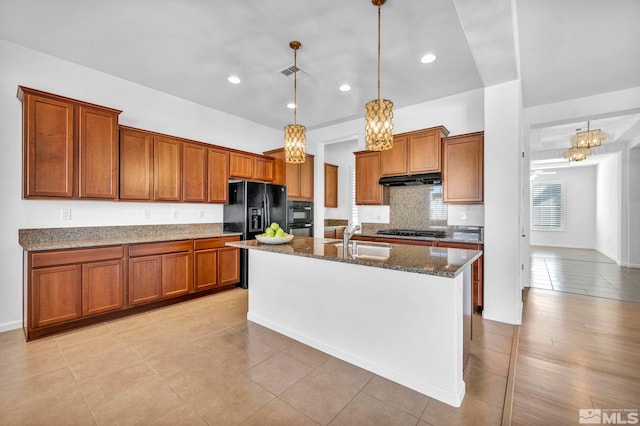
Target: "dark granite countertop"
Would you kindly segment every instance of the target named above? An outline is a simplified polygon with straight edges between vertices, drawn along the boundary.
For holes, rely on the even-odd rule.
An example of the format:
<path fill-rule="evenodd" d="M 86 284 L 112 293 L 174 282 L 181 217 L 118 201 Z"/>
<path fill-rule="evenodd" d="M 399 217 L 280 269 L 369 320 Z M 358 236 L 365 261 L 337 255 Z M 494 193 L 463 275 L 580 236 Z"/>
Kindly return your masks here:
<path fill-rule="evenodd" d="M 255 240 L 234 242 L 227 242 L 226 245 L 245 249 L 258 250 L 335 261 L 438 276 L 450 278 L 456 277 L 468 265 L 482 255 L 483 251 L 432 247 L 410 245 L 363 242 L 357 242 L 355 251 L 350 248 L 345 256 L 342 246 L 342 240 L 304 237 L 296 237 L 288 243 L 277 245 L 264 244 Z"/>
<path fill-rule="evenodd" d="M 129 244 L 152 242 L 171 241 L 241 235 L 241 233 L 223 232 L 221 223 L 206 223 L 202 224 L 154 225 L 141 225 L 56 228 L 19 229 L 19 244 L 27 251 L 36 251 Z"/>

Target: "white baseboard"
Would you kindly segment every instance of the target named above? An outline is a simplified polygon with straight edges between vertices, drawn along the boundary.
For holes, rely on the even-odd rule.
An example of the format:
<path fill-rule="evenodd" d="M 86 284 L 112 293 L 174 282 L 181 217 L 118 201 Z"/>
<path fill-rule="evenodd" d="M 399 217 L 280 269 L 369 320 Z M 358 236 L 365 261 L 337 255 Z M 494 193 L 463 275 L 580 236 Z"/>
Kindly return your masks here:
<path fill-rule="evenodd" d="M 589 249 L 596 250 L 595 247 L 591 246 L 584 246 L 572 244 L 552 243 L 539 243 L 541 244 L 531 242 L 529 246 L 544 247 L 551 247 L 566 248 L 585 249 Z"/>
<path fill-rule="evenodd" d="M 20 321 L 5 322 L 7 323 L 0 324 L 0 332 L 3 332 L 18 329 L 22 327 L 22 321 L 18 320 Z"/>
<path fill-rule="evenodd" d="M 615 261 L 618 266 L 621 266 L 621 261 L 613 255 L 597 248 L 595 248 L 596 251 L 614 261 Z"/>

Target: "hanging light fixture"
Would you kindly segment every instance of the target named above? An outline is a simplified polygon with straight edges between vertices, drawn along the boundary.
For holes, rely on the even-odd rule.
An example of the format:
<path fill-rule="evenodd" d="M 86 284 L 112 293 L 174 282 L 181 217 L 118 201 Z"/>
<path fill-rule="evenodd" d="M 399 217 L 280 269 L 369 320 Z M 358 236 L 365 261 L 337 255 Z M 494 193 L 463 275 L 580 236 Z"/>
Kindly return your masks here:
<path fill-rule="evenodd" d="M 285 162 L 290 163 L 304 163 L 306 159 L 305 149 L 306 141 L 305 127 L 296 123 L 298 103 L 297 102 L 297 50 L 301 47 L 301 43 L 298 41 L 291 41 L 289 45 L 293 49 L 294 53 L 294 123 L 284 126 L 284 138 Z"/>
<path fill-rule="evenodd" d="M 387 0 L 372 0 L 373 5 L 378 6 L 378 98 L 368 102 L 365 107 L 365 144 L 366 150 L 373 151 L 381 151 L 391 149 L 393 145 L 393 102 L 389 100 L 380 98 L 380 33 L 381 7 Z"/>
<path fill-rule="evenodd" d="M 572 136 L 571 141 L 571 145 L 580 148 L 587 148 L 599 147 L 602 143 L 607 141 L 608 137 L 607 133 L 600 130 L 601 129 L 590 130 L 590 121 L 588 121 L 587 131 L 578 131 L 575 136 Z"/>
<path fill-rule="evenodd" d="M 607 141 L 608 137 L 607 133 L 600 130 L 601 129 L 590 130 L 590 121 L 588 121 L 587 131 L 578 131 L 575 135 L 571 137 L 571 147 L 563 153 L 563 157 L 571 162 L 572 161 L 583 161 L 592 154 L 591 148 L 598 147 L 603 143 Z"/>

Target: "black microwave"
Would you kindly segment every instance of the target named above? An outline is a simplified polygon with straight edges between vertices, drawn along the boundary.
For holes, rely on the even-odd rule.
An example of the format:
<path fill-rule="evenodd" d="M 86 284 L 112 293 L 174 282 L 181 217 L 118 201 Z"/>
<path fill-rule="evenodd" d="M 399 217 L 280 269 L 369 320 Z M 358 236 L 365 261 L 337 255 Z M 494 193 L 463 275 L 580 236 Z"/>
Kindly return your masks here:
<path fill-rule="evenodd" d="M 288 201 L 288 216 L 287 214 L 289 224 L 313 224 L 313 202 L 299 201 Z"/>

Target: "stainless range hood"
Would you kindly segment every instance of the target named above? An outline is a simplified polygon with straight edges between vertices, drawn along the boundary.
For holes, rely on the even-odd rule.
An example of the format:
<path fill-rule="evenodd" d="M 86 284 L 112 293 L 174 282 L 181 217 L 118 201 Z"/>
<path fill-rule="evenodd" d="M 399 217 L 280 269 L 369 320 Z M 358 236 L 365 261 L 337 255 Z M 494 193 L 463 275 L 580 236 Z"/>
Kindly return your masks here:
<path fill-rule="evenodd" d="M 428 173 L 426 174 L 406 175 L 402 176 L 384 177 L 380 178 L 379 184 L 387 186 L 401 186 L 416 185 L 437 184 L 441 184 L 442 180 L 441 173 Z"/>

